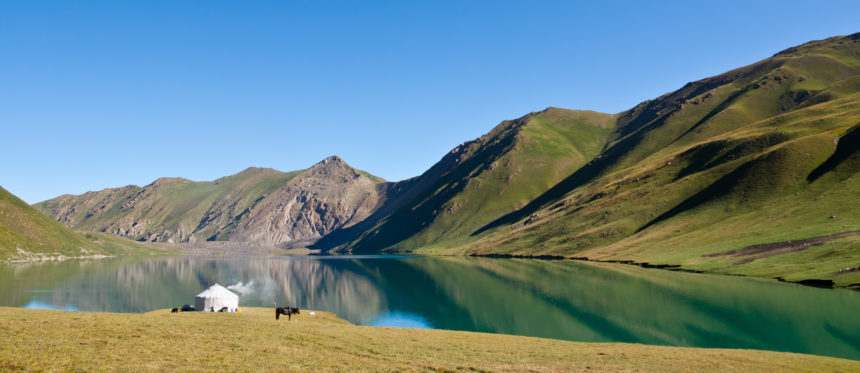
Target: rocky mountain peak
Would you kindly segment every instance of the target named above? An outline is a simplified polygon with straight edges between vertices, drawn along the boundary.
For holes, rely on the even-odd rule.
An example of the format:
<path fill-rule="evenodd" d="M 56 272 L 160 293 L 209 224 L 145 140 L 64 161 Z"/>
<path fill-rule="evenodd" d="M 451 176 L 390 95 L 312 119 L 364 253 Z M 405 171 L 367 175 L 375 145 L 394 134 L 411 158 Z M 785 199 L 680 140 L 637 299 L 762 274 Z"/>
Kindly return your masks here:
<path fill-rule="evenodd" d="M 341 158 L 337 155 L 333 155 L 322 160 L 309 168 L 308 171 L 311 174 L 319 174 L 328 175 L 346 172 L 352 174 L 358 175 L 357 171 L 349 165 Z"/>
<path fill-rule="evenodd" d="M 317 163 L 314 167 L 317 166 L 348 166 L 344 160 L 340 157 L 336 155 L 333 155 L 328 157 Z"/>

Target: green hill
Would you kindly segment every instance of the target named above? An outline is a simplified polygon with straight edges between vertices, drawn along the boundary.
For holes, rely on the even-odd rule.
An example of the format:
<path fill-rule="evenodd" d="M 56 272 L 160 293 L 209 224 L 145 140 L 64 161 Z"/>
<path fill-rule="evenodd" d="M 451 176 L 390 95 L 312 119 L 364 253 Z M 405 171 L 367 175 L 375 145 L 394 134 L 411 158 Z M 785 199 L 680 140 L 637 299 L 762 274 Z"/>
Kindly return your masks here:
<path fill-rule="evenodd" d="M 433 251 L 458 246 L 470 240 L 470 235 L 477 229 L 493 220 L 522 207 L 591 159 L 603 146 L 612 129 L 612 115 L 588 111 L 551 108 L 514 120 L 504 121 L 487 134 L 457 147 L 421 176 L 391 187 L 402 191 L 399 199 L 392 199 L 385 213 L 391 213 L 374 221 L 374 225 L 364 224 L 362 234 L 343 248 L 354 253 L 383 250 L 406 251 L 421 247 Z"/>
<path fill-rule="evenodd" d="M 683 266 L 688 269 L 784 277 L 789 280 L 826 279 L 842 286 L 860 283 L 860 214 L 856 213 L 860 207 L 860 154 L 860 34 L 812 42 L 778 53 L 772 58 L 716 76 L 688 84 L 682 88 L 620 114 L 607 146 L 594 159 L 524 207 L 477 230 L 474 243 L 457 248 L 455 252 L 477 254 L 550 255 Z"/>
<path fill-rule="evenodd" d="M 63 257 L 88 257 L 102 255 L 126 254 L 148 250 L 135 243 L 106 235 L 93 233 L 78 233 L 58 223 L 0 187 L 0 259 L 16 261 L 20 260 L 43 259 L 57 259 Z"/>

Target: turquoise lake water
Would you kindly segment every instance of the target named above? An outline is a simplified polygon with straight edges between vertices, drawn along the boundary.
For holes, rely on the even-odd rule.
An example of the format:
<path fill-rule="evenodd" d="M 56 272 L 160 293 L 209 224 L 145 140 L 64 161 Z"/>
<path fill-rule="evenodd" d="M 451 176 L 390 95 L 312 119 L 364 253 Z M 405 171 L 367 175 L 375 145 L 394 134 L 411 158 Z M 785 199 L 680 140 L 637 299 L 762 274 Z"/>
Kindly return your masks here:
<path fill-rule="evenodd" d="M 272 307 L 276 304 L 328 311 L 356 324 L 367 325 L 449 329 L 514 334 L 590 342 L 626 342 L 683 346 L 768 349 L 860 359 L 860 291 L 821 289 L 760 279 L 675 272 L 617 264 L 599 264 L 561 260 L 368 256 L 268 257 L 172 257 L 128 258 L 0 265 L 0 305 L 6 306 L 87 311 L 138 312 L 194 304 L 194 295 L 217 282 L 240 295 L 240 306 Z"/>

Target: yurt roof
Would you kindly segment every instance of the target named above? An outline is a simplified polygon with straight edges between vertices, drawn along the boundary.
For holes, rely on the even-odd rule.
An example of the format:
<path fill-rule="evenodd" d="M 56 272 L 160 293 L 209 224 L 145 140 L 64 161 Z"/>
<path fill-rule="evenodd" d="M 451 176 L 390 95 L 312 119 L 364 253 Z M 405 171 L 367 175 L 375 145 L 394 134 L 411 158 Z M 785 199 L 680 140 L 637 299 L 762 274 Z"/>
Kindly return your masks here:
<path fill-rule="evenodd" d="M 238 298 L 238 296 L 222 286 L 216 283 L 216 284 L 205 290 L 197 295 L 195 297 L 204 298 Z"/>

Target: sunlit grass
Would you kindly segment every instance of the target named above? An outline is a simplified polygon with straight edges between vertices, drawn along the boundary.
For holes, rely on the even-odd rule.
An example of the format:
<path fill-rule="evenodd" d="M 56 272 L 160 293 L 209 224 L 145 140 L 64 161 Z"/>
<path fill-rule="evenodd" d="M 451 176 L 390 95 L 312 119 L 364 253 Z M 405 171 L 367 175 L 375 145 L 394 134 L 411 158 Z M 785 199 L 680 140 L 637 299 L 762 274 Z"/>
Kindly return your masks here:
<path fill-rule="evenodd" d="M 763 351 L 666 347 L 613 343 L 581 343 L 517 336 L 437 330 L 355 326 L 324 312 L 304 312 L 290 322 L 284 320 L 276 321 L 270 309 L 244 308 L 241 313 L 171 313 L 166 309 L 143 314 L 90 313 L 0 308 L 0 370 L 167 371 L 185 370 L 258 371 L 547 371 L 648 371 L 675 372 L 706 371 L 736 372 L 811 371 L 860 371 L 860 362 L 808 355 Z"/>

